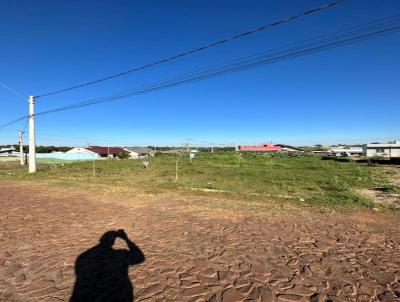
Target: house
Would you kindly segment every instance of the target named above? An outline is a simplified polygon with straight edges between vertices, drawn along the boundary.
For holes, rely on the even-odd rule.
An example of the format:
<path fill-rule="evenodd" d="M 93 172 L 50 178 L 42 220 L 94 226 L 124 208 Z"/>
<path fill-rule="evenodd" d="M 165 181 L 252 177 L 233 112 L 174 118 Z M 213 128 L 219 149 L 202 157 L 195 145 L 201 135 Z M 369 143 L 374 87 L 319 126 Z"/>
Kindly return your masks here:
<path fill-rule="evenodd" d="M 123 149 L 129 153 L 130 157 L 130 158 L 137 159 L 145 157 L 153 157 L 155 154 L 155 150 L 145 147 L 128 147 Z"/>
<path fill-rule="evenodd" d="M 281 147 L 281 151 L 284 152 L 289 152 L 300 153 L 304 153 L 304 150 L 300 148 L 288 145 L 282 144 L 278 144 L 274 146 L 278 146 Z"/>
<path fill-rule="evenodd" d="M 311 153 L 317 156 L 322 156 L 331 155 L 330 151 L 328 150 L 312 150 Z"/>
<path fill-rule="evenodd" d="M 89 154 L 96 158 L 115 158 L 119 155 L 118 154 L 124 151 L 122 148 L 118 147 L 110 147 L 92 146 L 88 146 L 90 147 L 80 148 L 81 147 L 74 148 L 66 152 L 67 153 L 78 153 Z"/>
<path fill-rule="evenodd" d="M 365 156 L 370 157 L 377 157 L 396 158 L 400 158 L 400 140 L 395 140 L 394 142 L 390 143 L 383 143 L 385 144 L 377 143 L 367 144 L 363 145 L 363 151 Z"/>
<path fill-rule="evenodd" d="M 338 157 L 344 156 L 345 157 L 350 156 L 352 157 L 357 156 L 361 156 L 364 154 L 362 146 L 334 146 L 336 147 L 331 147 L 329 150 L 330 155 L 334 155 Z"/>
<path fill-rule="evenodd" d="M 45 153 L 37 154 L 38 158 L 52 158 L 66 160 L 80 161 L 81 160 L 92 160 L 100 158 L 99 154 L 96 153 L 81 147 L 75 147 L 63 153 L 64 152 L 57 152 Z"/>
<path fill-rule="evenodd" d="M 16 149 L 12 146 L 8 148 L 0 148 L 0 156 L 4 157 L 15 156 L 16 156 Z M 19 156 L 19 153 L 18 154 Z"/>
<path fill-rule="evenodd" d="M 99 156 L 99 154 L 91 151 L 86 148 L 80 147 L 76 147 L 64 152 L 67 154 L 86 154 L 90 155 L 95 158 L 98 158 Z"/>
<path fill-rule="evenodd" d="M 191 150 L 189 153 L 189 155 L 190 159 L 194 158 L 198 156 L 199 152 L 198 150 Z"/>
<path fill-rule="evenodd" d="M 115 158 L 119 156 L 117 155 L 124 151 L 122 148 L 118 147 L 110 147 L 92 146 L 88 146 L 90 147 L 86 147 L 86 149 L 92 152 L 96 153 L 102 158 Z"/>
<path fill-rule="evenodd" d="M 263 152 L 270 151 L 280 151 L 283 149 L 280 146 L 271 144 L 261 144 L 263 145 L 253 146 L 240 146 L 239 149 L 241 151 L 259 151 Z"/>

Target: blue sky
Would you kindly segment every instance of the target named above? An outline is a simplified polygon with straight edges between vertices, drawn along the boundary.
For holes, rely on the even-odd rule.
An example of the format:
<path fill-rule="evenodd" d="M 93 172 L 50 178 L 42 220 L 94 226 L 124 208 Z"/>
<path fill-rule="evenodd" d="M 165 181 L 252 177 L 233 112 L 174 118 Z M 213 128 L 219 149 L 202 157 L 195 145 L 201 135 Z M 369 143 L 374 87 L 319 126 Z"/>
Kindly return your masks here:
<path fill-rule="evenodd" d="M 399 73 L 400 34 L 396 33 L 339 48 L 206 80 L 99 105 L 37 117 L 37 130 L 38 144 L 72 145 L 98 144 L 109 145 L 182 145 L 189 138 L 202 142 L 252 144 L 266 142 L 287 143 L 296 145 L 385 141 L 400 138 Z M 148 63 L 276 20 L 328 2 L 324 1 L 257 1 L 161 1 L 3 1 L 0 10 L 0 81 L 26 95 L 35 95 L 77 84 Z M 103 83 L 38 100 L 37 112 L 137 87 L 200 68 L 273 48 L 347 27 L 390 16 L 400 12 L 400 2 L 396 0 L 348 0 L 335 7 L 212 49 L 149 69 Z M 0 86 L 0 124 L 27 114 L 28 104 Z M 0 131 L 0 144 L 16 143 L 18 129 L 25 127 L 23 121 Z"/>

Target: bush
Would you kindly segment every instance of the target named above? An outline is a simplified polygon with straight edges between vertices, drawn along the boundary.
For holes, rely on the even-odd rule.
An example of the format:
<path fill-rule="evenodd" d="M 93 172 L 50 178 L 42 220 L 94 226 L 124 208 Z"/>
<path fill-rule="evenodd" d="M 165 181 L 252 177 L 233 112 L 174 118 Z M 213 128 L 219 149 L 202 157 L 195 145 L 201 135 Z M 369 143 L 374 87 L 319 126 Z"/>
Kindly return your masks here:
<path fill-rule="evenodd" d="M 119 153 L 118 156 L 119 159 L 129 159 L 130 155 L 129 152 L 125 151 L 123 151 Z"/>

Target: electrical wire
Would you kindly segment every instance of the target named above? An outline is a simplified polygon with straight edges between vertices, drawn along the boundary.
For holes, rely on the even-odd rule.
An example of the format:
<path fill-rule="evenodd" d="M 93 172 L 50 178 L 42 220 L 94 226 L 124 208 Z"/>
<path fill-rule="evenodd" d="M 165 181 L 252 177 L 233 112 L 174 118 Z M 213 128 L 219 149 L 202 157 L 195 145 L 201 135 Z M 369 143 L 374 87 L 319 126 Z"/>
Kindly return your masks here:
<path fill-rule="evenodd" d="M 36 98 L 40 98 L 61 93 L 75 89 L 80 88 L 91 85 L 108 80 L 126 75 L 131 73 L 145 69 L 170 61 L 199 52 L 203 51 L 210 48 L 256 33 L 262 31 L 271 27 L 283 24 L 304 16 L 332 7 L 345 0 L 339 0 L 299 13 L 273 22 L 265 25 L 260 26 L 242 33 L 231 36 L 215 42 L 210 43 L 200 47 L 187 51 L 182 52 L 172 56 L 164 58 L 148 64 L 138 67 L 132 68 L 128 70 L 108 76 L 66 88 L 49 92 L 36 96 Z"/>
<path fill-rule="evenodd" d="M 400 30 L 400 16 L 398 15 L 392 17 L 349 28 L 347 29 L 305 40 L 272 50 L 267 51 L 255 56 L 249 56 L 226 63 L 213 66 L 193 72 L 185 74 L 162 81 L 131 91 L 125 91 L 112 95 L 89 100 L 36 113 L 35 115 L 42 115 L 107 102 L 122 98 L 151 92 L 187 83 L 205 79 L 262 65 L 275 63 L 279 61 L 310 54 L 320 51 L 348 44 L 357 42 L 385 34 L 395 32 Z M 29 116 L 25 116 L 0 126 L 0 128 L 10 125 L 23 119 Z"/>
<path fill-rule="evenodd" d="M 301 47 L 286 49 L 280 52 L 270 53 L 252 58 L 247 58 L 234 64 L 221 65 L 216 68 L 210 68 L 203 71 L 186 74 L 182 76 L 176 77 L 166 81 L 162 81 L 148 86 L 143 87 L 133 91 L 123 92 L 102 98 L 93 99 L 66 106 L 48 110 L 37 113 L 35 115 L 42 115 L 97 104 L 131 96 L 150 92 L 190 82 L 206 79 L 210 77 L 237 71 L 262 65 L 275 63 L 282 60 L 305 55 L 355 42 L 378 36 L 384 34 L 400 30 L 400 24 L 391 24 L 388 26 L 378 29 L 374 26 L 372 31 L 365 30 L 361 32 L 358 30 L 355 34 L 352 32 L 347 36 L 341 35 L 332 40 L 317 41 L 318 43 L 302 45 Z"/>
<path fill-rule="evenodd" d="M 0 129 L 16 123 L 27 118 L 28 118 L 28 116 L 24 116 L 19 118 L 18 118 L 6 123 L 5 123 L 1 125 L 0 124 Z"/>
<path fill-rule="evenodd" d="M 28 124 L 28 120 L 29 121 L 27 117 L 26 120 L 23 130 L 23 133 L 25 133 L 26 128 Z"/>
<path fill-rule="evenodd" d="M 26 98 L 20 93 L 14 89 L 11 88 L 5 84 L 1 82 L 0 81 L 0 86 L 4 87 L 6 89 L 13 94 L 19 98 L 25 101 L 28 99 Z"/>

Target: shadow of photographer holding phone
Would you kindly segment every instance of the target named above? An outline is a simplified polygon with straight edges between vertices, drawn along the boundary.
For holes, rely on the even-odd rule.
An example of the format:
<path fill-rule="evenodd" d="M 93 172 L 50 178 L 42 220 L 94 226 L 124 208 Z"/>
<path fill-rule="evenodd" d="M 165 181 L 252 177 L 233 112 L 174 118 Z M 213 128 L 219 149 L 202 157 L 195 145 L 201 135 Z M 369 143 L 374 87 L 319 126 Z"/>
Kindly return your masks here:
<path fill-rule="evenodd" d="M 122 229 L 117 231 L 108 231 L 101 236 L 99 244 L 80 254 L 77 259 L 75 265 L 76 280 L 70 302 L 96 301 L 97 302 L 103 301 L 114 302 L 132 302 L 134 298 L 133 291 L 133 287 L 128 275 L 128 267 L 145 261 L 145 256 L 138 246 L 131 241 Z M 113 249 L 116 238 L 120 238 L 126 242 L 128 249 Z"/>

